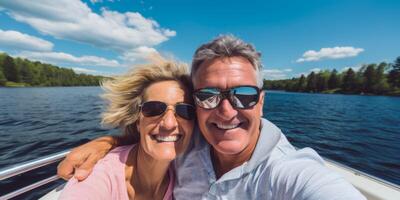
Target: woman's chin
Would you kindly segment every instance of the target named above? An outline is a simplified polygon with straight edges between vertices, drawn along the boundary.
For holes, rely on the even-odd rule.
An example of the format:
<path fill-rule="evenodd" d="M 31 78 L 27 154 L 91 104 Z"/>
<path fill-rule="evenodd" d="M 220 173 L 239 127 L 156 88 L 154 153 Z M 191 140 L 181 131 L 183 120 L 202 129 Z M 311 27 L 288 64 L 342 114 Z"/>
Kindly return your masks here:
<path fill-rule="evenodd" d="M 174 160 L 176 158 L 176 154 L 165 154 L 163 155 L 158 155 L 155 159 L 159 161 L 166 161 L 170 162 Z"/>
<path fill-rule="evenodd" d="M 174 160 L 177 156 L 177 153 L 174 147 L 170 148 L 166 147 L 168 148 L 161 148 L 156 150 L 156 148 L 152 153 L 152 157 L 157 160 L 162 161 L 170 161 Z"/>

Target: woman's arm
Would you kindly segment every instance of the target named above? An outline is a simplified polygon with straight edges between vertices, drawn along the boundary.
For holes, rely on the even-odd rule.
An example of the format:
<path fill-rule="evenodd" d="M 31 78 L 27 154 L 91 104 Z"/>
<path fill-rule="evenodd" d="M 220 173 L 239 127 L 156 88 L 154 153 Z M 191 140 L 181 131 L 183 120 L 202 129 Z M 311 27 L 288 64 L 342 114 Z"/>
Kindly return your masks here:
<path fill-rule="evenodd" d="M 59 199 L 64 200 L 79 200 L 83 199 L 88 200 L 97 200 L 120 199 L 128 199 L 126 186 L 125 181 L 125 172 L 124 174 L 126 157 L 129 152 L 130 148 L 120 148 L 120 150 L 116 150 L 111 152 L 107 154 L 107 156 L 96 164 L 91 173 L 86 179 L 82 181 L 78 181 L 75 177 L 71 178 L 63 189 Z"/>
<path fill-rule="evenodd" d="M 97 161 L 101 159 L 112 149 L 122 144 L 121 137 L 117 136 L 103 136 L 73 149 L 66 157 L 58 166 L 57 172 L 60 177 L 66 180 L 70 179 L 73 175 L 77 180 L 82 181 L 88 177 Z"/>

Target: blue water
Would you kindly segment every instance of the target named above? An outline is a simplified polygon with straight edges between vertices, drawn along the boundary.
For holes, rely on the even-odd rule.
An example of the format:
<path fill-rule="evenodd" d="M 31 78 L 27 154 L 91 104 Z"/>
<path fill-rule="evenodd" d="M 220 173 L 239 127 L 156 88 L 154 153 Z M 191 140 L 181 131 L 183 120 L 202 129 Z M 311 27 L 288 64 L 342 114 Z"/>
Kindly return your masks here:
<path fill-rule="evenodd" d="M 299 148 L 309 146 L 318 151 L 321 155 L 394 183 L 400 184 L 400 98 L 396 97 L 345 95 L 308 94 L 267 91 L 264 108 L 264 116 L 279 126 L 292 143 Z M 0 169 L 15 164 L 74 147 L 96 137 L 117 132 L 108 130 L 99 125 L 103 102 L 99 96 L 102 92 L 99 87 L 55 87 L 53 88 L 0 88 Z M 55 173 L 56 164 L 52 166 L 33 171 L 17 177 L 0 182 L 0 194 L 5 194 L 17 188 L 42 179 Z M 63 181 L 58 181 L 15 199 L 36 199 Z"/>

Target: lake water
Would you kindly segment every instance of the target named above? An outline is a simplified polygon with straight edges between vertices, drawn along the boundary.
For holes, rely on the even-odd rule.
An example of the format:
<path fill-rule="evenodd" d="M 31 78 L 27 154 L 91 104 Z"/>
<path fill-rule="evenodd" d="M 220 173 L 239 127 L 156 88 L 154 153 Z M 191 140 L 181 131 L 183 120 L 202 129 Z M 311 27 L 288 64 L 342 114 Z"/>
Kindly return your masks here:
<path fill-rule="evenodd" d="M 391 182 L 400 184 L 400 97 L 311 94 L 268 91 L 266 96 L 264 108 L 264 117 L 275 123 L 296 147 L 312 147 L 323 156 Z M 100 136 L 118 132 L 107 130 L 99 125 L 103 102 L 99 96 L 102 92 L 99 87 L 54 87 L 52 88 L 0 88 L 0 169 L 15 164 L 68 149 Z M 0 182 L 0 194 L 5 194 L 17 188 L 42 179 L 57 172 L 54 165 Z M 36 199 L 63 181 L 59 181 L 22 196 L 16 199 Z"/>

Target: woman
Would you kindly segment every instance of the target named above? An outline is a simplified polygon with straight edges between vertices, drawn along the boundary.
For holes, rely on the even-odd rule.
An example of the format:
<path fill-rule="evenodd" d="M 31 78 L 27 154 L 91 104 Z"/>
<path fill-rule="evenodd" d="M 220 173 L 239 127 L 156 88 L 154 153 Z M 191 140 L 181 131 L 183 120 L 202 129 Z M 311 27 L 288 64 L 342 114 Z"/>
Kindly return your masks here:
<path fill-rule="evenodd" d="M 186 66 L 163 60 L 159 58 L 151 64 L 134 68 L 131 72 L 104 83 L 103 88 L 107 91 L 103 96 L 109 103 L 107 110 L 102 114 L 102 123 L 114 127 L 119 127 L 123 132 L 122 140 L 129 144 L 118 148 L 108 153 L 106 157 L 97 163 L 91 175 L 82 182 L 72 179 L 68 182 L 61 195 L 60 199 L 172 199 L 174 180 L 173 168 L 169 165 L 178 155 L 184 152 L 190 141 L 194 125 L 195 111 L 192 102 L 190 93 L 192 89 Z"/>

